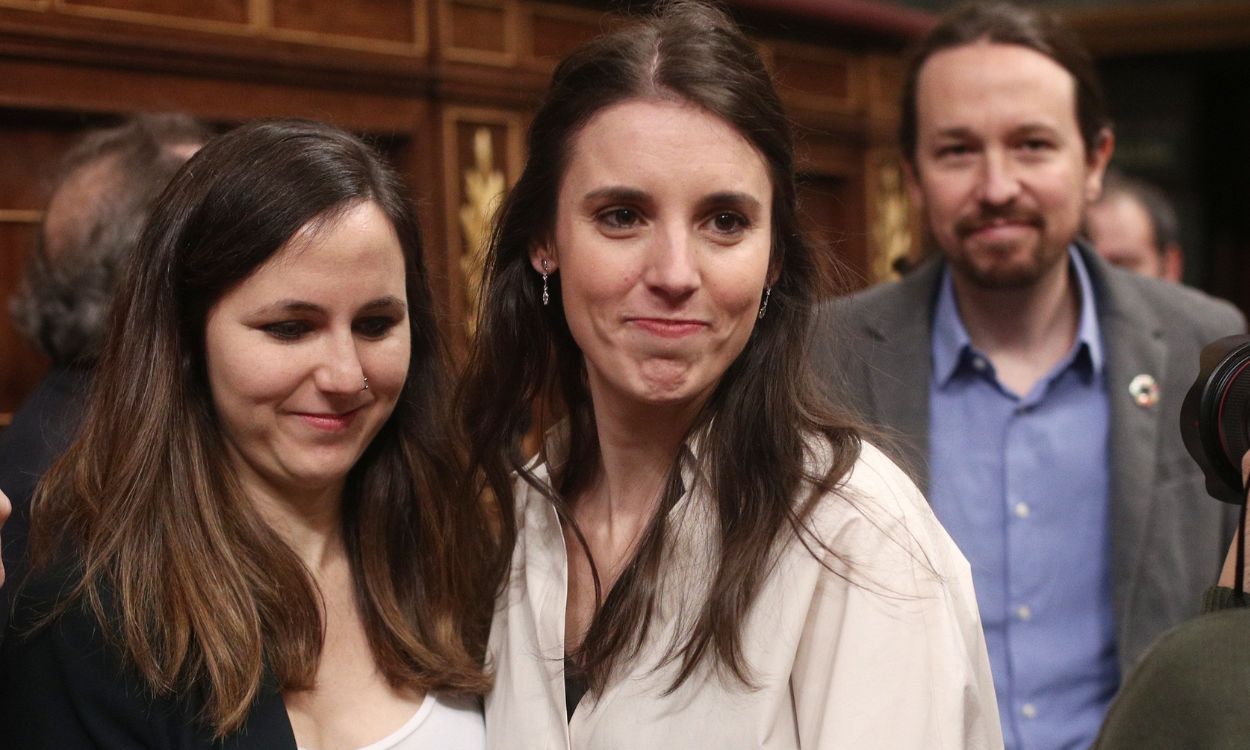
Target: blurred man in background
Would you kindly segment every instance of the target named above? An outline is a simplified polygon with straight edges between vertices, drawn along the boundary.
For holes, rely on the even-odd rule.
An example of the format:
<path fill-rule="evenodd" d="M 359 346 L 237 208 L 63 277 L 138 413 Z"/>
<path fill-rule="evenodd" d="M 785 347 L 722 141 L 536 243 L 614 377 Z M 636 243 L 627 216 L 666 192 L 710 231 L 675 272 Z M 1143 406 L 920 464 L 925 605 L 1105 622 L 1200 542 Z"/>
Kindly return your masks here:
<path fill-rule="evenodd" d="M 917 48 L 905 73 L 900 138 L 912 197 L 939 252 L 902 279 L 831 303 L 813 346 L 816 363 L 843 402 L 892 434 L 941 521 L 969 560 L 991 663 L 1006 747 L 1013 750 L 1088 748 L 1121 681 L 1156 635 L 1193 614 L 1220 562 L 1236 521 L 1230 509 L 1193 502 L 1203 491 L 1203 476 L 1184 449 L 1177 427 L 1181 399 L 1197 371 L 1198 353 L 1205 341 L 1244 330 L 1244 320 L 1233 306 L 1180 286 L 1147 279 L 1112 267 L 1077 239 L 1087 205 L 1098 197 L 1115 142 L 1092 60 L 1073 34 L 1049 14 L 1006 3 L 968 5 L 945 17 Z"/>
<path fill-rule="evenodd" d="M 70 443 L 81 416 L 93 364 L 101 345 L 116 281 L 128 254 L 132 252 L 155 201 L 176 171 L 212 135 L 202 124 L 185 115 L 141 115 L 114 127 L 89 132 L 66 153 L 57 171 L 52 192 L 35 247 L 27 260 L 20 286 L 10 304 L 15 324 L 25 336 L 51 358 L 51 369 L 0 435 L 0 489 L 12 500 L 12 517 L 3 528 L 0 548 L 9 583 L 0 592 L 0 634 L 9 615 L 8 598 L 24 573 L 30 500 L 38 480 Z"/>
<path fill-rule="evenodd" d="M 1177 283 L 1181 282 L 1183 271 L 1183 254 L 1179 239 L 1178 219 L 1175 209 L 1164 193 L 1154 185 L 1110 170 L 1104 182 L 1102 196 L 1086 209 L 1086 235 L 1099 254 L 1112 264 L 1136 273 Z"/>

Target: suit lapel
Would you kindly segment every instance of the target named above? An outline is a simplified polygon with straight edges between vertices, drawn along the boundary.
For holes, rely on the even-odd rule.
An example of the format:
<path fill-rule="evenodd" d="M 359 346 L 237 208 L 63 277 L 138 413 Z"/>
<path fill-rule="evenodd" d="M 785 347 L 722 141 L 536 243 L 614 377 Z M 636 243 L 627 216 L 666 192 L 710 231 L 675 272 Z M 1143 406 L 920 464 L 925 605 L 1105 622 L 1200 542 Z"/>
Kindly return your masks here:
<path fill-rule="evenodd" d="M 935 260 L 923 265 L 901 281 L 903 292 L 890 298 L 891 303 L 880 310 L 880 318 L 865 322 L 866 344 L 872 348 L 870 356 L 865 357 L 862 366 L 868 369 L 864 382 L 879 384 L 871 389 L 869 405 L 879 424 L 890 425 L 895 429 L 904 460 L 921 490 L 927 494 L 929 449 L 929 386 L 932 374 L 931 335 L 934 300 L 943 265 Z"/>
<path fill-rule="evenodd" d="M 1166 381 L 1167 343 L 1157 314 L 1145 304 L 1088 252 L 1084 252 L 1084 258 L 1099 295 L 1099 319 L 1107 360 L 1106 378 L 1110 408 L 1111 504 L 1112 566 L 1115 610 L 1121 623 L 1133 614 L 1127 611 L 1140 566 L 1139 556 L 1145 545 L 1155 496 L 1156 450 L 1160 429 L 1167 428 L 1159 424 L 1162 410 L 1157 403 L 1149 406 L 1137 405 L 1129 387 L 1137 376 L 1148 375 L 1158 384 Z"/>

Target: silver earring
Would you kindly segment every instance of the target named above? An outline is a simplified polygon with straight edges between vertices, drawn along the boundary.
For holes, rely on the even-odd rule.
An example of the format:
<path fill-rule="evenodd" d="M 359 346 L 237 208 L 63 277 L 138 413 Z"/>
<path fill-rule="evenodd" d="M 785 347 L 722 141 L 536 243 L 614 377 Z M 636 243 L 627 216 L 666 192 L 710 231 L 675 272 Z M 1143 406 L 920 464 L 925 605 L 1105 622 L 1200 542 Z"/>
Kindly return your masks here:
<path fill-rule="evenodd" d="M 364 391 L 369 390 L 369 385 L 368 378 L 364 376 L 363 380 L 363 384 L 361 390 Z"/>
<path fill-rule="evenodd" d="M 766 286 L 764 292 L 763 300 L 759 310 L 757 319 L 762 320 L 765 316 L 770 296 L 771 288 Z"/>
<path fill-rule="evenodd" d="M 549 302 L 548 278 L 549 274 L 548 269 L 549 267 L 547 259 L 543 258 L 541 262 L 543 270 L 542 273 L 542 293 L 541 297 L 543 306 L 547 306 Z"/>

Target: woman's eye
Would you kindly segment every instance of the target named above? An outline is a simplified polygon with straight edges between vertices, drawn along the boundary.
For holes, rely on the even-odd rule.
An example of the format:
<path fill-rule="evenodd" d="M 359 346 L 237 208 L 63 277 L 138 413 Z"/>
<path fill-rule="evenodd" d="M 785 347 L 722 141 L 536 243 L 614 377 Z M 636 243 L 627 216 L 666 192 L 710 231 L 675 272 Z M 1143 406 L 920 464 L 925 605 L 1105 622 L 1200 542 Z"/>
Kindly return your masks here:
<path fill-rule="evenodd" d="M 307 322 L 296 320 L 289 321 L 283 321 L 267 324 L 261 327 L 262 330 L 274 338 L 285 341 L 293 341 L 298 339 L 312 329 Z"/>
<path fill-rule="evenodd" d="M 749 224 L 746 218 L 735 212 L 723 211 L 713 215 L 711 219 L 711 226 L 717 232 L 723 234 L 737 234 L 746 229 Z"/>
<path fill-rule="evenodd" d="M 381 338 L 395 326 L 400 321 L 394 317 L 377 316 L 357 320 L 353 327 L 358 334 L 368 338 Z"/>
<path fill-rule="evenodd" d="M 617 207 L 602 211 L 596 215 L 597 221 L 608 228 L 617 230 L 633 228 L 639 223 L 641 218 L 638 212 L 633 209 L 624 207 Z"/>

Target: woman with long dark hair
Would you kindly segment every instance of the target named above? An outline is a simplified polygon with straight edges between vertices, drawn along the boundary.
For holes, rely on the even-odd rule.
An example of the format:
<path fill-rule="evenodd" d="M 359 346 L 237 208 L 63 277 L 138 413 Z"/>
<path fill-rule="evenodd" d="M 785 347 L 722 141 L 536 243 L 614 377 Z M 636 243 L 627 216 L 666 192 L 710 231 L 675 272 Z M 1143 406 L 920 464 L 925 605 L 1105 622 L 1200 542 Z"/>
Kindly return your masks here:
<path fill-rule="evenodd" d="M 502 208 L 490 250 L 477 336 L 461 393 L 461 418 L 470 438 L 470 461 L 484 496 L 515 496 L 516 515 L 504 517 L 505 533 L 515 541 L 510 575 L 497 604 L 488 653 L 497 681 L 486 703 L 488 745 L 497 748 L 988 748 L 1001 746 L 995 700 L 967 564 L 907 477 L 818 396 L 807 366 L 806 338 L 817 266 L 797 224 L 792 136 L 773 85 L 753 46 L 723 14 L 702 4 L 679 2 L 630 27 L 595 40 L 563 60 L 530 129 L 528 163 Z M 521 442 L 536 417 L 546 437 L 535 460 L 524 457 Z"/>
<path fill-rule="evenodd" d="M 142 747 L 323 748 L 482 748 L 480 696 L 489 684 L 480 667 L 493 583 L 485 566 L 493 549 L 481 505 L 454 503 L 464 468 L 445 415 L 448 379 L 414 217 L 397 178 L 363 142 L 329 126 L 293 120 L 245 126 L 209 143 L 177 174 L 154 210 L 120 290 L 81 434 L 40 486 L 34 504 L 31 546 L 35 573 L 21 592 L 0 655 L 0 745 L 17 748 Z"/>

